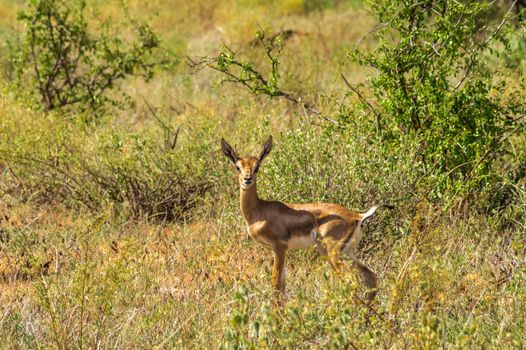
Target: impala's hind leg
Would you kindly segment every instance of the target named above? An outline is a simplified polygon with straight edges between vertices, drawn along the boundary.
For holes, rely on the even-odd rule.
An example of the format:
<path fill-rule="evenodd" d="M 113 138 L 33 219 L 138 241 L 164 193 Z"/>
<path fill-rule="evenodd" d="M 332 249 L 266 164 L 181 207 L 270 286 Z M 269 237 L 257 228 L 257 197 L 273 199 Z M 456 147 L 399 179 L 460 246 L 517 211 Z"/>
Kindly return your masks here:
<path fill-rule="evenodd" d="M 357 259 L 355 257 L 352 251 L 346 250 L 342 250 L 341 253 L 345 254 L 351 261 L 351 267 L 357 270 L 360 278 L 363 284 L 367 287 L 366 298 L 368 301 L 372 301 L 375 297 L 377 293 L 377 278 L 375 273 L 371 270 L 364 264 Z M 330 264 L 337 273 L 340 269 L 340 254 L 336 254 L 336 253 L 329 250 L 328 255 Z"/>
<path fill-rule="evenodd" d="M 377 278 L 375 273 L 369 269 L 366 265 L 362 263 L 356 258 L 354 253 L 363 235 L 361 227 L 361 222 L 359 222 L 350 235 L 347 239 L 344 245 L 340 251 L 352 260 L 352 267 L 358 270 L 361 279 L 368 289 L 366 295 L 367 301 L 372 301 L 377 293 Z"/>
<path fill-rule="evenodd" d="M 334 241 L 329 238 L 322 242 L 317 241 L 317 250 L 319 255 L 326 257 L 329 265 L 334 271 L 339 272 L 340 268 L 340 262 L 339 245 L 336 245 Z"/>
<path fill-rule="evenodd" d="M 360 262 L 356 259 L 353 259 L 353 267 L 358 270 L 362 279 L 368 290 L 366 293 L 366 297 L 368 301 L 372 301 L 375 297 L 377 293 L 377 278 L 375 273 L 370 270 L 367 266 Z"/>

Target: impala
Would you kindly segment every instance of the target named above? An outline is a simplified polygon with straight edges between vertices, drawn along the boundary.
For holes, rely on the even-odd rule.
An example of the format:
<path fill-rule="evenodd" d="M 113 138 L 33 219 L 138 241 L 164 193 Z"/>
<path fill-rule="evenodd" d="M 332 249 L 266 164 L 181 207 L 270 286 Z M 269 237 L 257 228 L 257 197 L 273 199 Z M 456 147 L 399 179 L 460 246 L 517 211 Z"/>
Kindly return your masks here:
<path fill-rule="evenodd" d="M 262 162 L 272 149 L 272 136 L 269 136 L 259 156 L 255 157 L 251 156 L 240 157 L 225 140 L 221 139 L 222 151 L 237 170 L 240 189 L 240 207 L 248 228 L 248 233 L 256 241 L 273 249 L 274 259 L 272 278 L 276 303 L 282 306 L 285 296 L 285 271 L 286 253 L 288 249 L 305 249 L 312 246 L 317 246 L 320 253 L 328 256 L 331 266 L 336 270 L 339 264 L 339 257 L 342 252 L 352 260 L 352 266 L 358 270 L 360 276 L 368 289 L 367 298 L 372 301 L 376 292 L 377 281 L 375 273 L 362 263 L 356 259 L 354 252 L 362 237 L 362 222 L 372 215 L 379 206 L 374 206 L 368 211 L 362 214 L 348 209 L 336 204 L 323 203 L 305 204 L 288 204 L 277 201 L 269 201 L 260 199 L 256 190 L 257 174 Z"/>

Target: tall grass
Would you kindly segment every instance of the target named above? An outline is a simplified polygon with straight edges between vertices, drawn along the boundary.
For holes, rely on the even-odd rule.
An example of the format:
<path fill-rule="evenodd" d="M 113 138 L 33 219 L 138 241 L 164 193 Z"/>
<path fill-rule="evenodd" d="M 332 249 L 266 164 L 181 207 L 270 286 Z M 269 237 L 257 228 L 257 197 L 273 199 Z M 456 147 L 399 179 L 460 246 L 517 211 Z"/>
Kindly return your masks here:
<path fill-rule="evenodd" d="M 134 78 L 122 86 L 135 100 L 134 108 L 106 115 L 94 122 L 84 115 L 38 112 L 4 83 L 0 97 L 0 347 L 5 348 L 413 348 L 525 348 L 526 272 L 525 256 L 526 198 L 522 170 L 525 151 L 523 136 L 512 140 L 509 157 L 494 169 L 499 180 L 468 202 L 451 189 L 438 198 L 427 196 L 444 178 L 419 162 L 415 146 L 410 140 L 388 150 L 375 140 L 375 132 L 357 117 L 352 127 L 341 132 L 284 101 L 250 97 L 242 88 L 217 88 L 218 77 L 207 70 L 191 76 L 182 62 L 185 54 L 194 57 L 219 51 L 222 39 L 263 66 L 264 62 L 249 46 L 258 24 L 271 32 L 292 28 L 299 32 L 287 42 L 281 65 L 290 74 L 283 77 L 285 86 L 324 107 L 344 86 L 339 76 L 340 67 L 355 83 L 363 80 L 370 72 L 352 65 L 340 66 L 347 48 L 375 25 L 359 3 L 340 1 L 227 1 L 216 4 L 206 1 L 129 1 L 131 15 L 148 21 L 182 61 L 171 70 L 161 72 L 149 83 Z M 237 184 L 232 168 L 220 154 L 219 140 L 222 135 L 242 154 L 256 154 L 269 133 L 274 135 L 275 147 L 261 168 L 258 188 L 262 198 L 294 202 L 328 201 L 361 211 L 378 202 L 395 203 L 395 211 L 381 211 L 367 224 L 359 255 L 379 276 L 379 295 L 370 308 L 362 302 L 364 291 L 352 269 L 337 276 L 314 250 L 290 251 L 287 269 L 287 306 L 280 310 L 271 308 L 271 253 L 248 237 L 239 209 Z M 163 216 L 164 208 L 154 212 L 140 206 L 187 190 L 192 205 L 173 217 Z M 120 16 L 118 2 L 89 1 L 102 16 Z M 5 23 L 12 23 L 19 1 L 0 4 Z M 181 126 L 176 147 L 172 150 L 165 141 L 167 129 L 171 132 Z M 151 197 L 133 197 L 133 180 L 144 185 Z M 206 193 L 191 191 L 192 187 L 206 185 Z M 143 99 L 149 100 L 158 118 L 154 117 Z M 518 175 L 513 182 L 506 176 L 512 170 Z M 173 179 L 182 187 L 167 186 Z M 376 44 L 366 37 L 364 45 Z"/>

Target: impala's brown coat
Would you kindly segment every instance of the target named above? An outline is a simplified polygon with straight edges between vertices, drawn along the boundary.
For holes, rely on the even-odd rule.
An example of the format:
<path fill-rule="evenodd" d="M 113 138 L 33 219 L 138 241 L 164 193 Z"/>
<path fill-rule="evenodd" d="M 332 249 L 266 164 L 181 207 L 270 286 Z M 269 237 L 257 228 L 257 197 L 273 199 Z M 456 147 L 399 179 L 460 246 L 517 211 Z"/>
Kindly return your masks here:
<path fill-rule="evenodd" d="M 362 236 L 361 225 L 363 220 L 374 213 L 376 206 L 365 214 L 355 212 L 338 205 L 325 203 L 301 204 L 287 204 L 276 201 L 268 201 L 260 199 L 257 194 L 256 185 L 257 172 L 263 160 L 272 149 L 272 137 L 270 136 L 258 158 L 250 156 L 240 158 L 228 143 L 223 139 L 221 140 L 222 150 L 236 168 L 240 185 L 240 206 L 248 228 L 249 235 L 258 242 L 271 247 L 274 253 L 274 264 L 272 278 L 277 303 L 282 305 L 285 293 L 285 272 L 286 250 L 296 248 L 303 249 L 316 245 L 321 254 L 328 254 L 332 266 L 337 269 L 339 253 L 343 253 L 353 260 L 353 266 L 358 269 L 367 287 L 372 290 L 367 294 L 370 299 L 374 297 L 376 285 L 376 275 L 368 268 L 355 258 L 354 252 Z"/>

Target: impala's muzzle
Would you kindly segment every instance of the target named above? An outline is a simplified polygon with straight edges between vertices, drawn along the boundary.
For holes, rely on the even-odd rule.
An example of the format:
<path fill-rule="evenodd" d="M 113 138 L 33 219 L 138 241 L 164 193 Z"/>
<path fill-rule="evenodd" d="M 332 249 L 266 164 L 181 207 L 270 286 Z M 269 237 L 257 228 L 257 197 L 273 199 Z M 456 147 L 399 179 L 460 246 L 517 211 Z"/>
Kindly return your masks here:
<path fill-rule="evenodd" d="M 253 178 L 244 178 L 243 180 L 243 184 L 246 186 L 251 185 L 253 180 L 251 179 Z"/>

